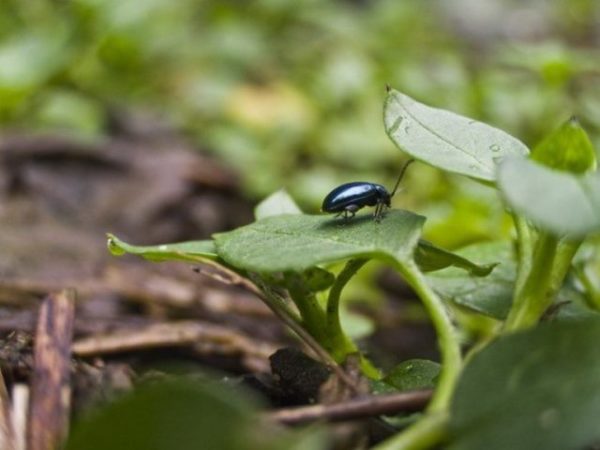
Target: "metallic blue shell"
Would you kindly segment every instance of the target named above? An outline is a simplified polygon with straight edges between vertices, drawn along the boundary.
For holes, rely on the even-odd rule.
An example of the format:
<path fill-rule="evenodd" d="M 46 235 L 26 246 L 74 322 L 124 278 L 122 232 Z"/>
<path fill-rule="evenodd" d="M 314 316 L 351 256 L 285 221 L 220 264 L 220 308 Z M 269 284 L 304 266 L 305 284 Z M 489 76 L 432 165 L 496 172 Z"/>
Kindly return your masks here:
<path fill-rule="evenodd" d="M 332 190 L 325 198 L 321 207 L 322 211 L 332 213 L 344 211 L 349 205 L 355 205 L 359 209 L 365 206 L 374 206 L 379 203 L 384 203 L 389 206 L 390 202 L 390 195 L 385 187 L 378 184 L 367 182 L 351 182 L 339 186 Z"/>

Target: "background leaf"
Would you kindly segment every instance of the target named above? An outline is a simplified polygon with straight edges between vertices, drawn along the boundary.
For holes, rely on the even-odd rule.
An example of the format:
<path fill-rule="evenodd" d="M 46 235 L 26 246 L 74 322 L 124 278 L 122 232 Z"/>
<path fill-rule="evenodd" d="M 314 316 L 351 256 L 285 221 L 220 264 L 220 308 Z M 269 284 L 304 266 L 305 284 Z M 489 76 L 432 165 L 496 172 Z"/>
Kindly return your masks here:
<path fill-rule="evenodd" d="M 597 381 L 600 376 L 600 355 L 596 345 L 600 338 L 600 320 L 592 320 L 546 324 L 522 333 L 501 337 L 475 356 L 465 369 L 457 387 L 451 408 L 451 431 L 454 437 L 449 449 L 454 450 L 527 450 L 534 449 L 557 450 L 583 448 L 600 439 L 597 419 L 600 414 L 600 386 Z"/>
<path fill-rule="evenodd" d="M 499 169 L 499 186 L 506 202 L 511 209 L 530 220 L 543 229 L 559 235 L 566 234 L 577 236 L 600 230 L 600 177 L 597 173 L 585 176 L 578 176 L 550 169 L 526 159 L 512 158 L 504 162 Z"/>
<path fill-rule="evenodd" d="M 496 181 L 496 166 L 503 158 L 513 155 L 527 155 L 529 151 L 524 144 L 504 131 L 483 123 L 448 111 L 427 106 L 395 90 L 391 90 L 387 97 L 384 108 L 384 122 L 386 133 L 399 148 L 417 159 L 443 170 L 469 176 L 484 181 Z"/>
<path fill-rule="evenodd" d="M 553 169 L 566 171 L 577 174 L 595 170 L 596 166 L 596 155 L 594 147 L 585 131 L 580 125 L 576 118 L 572 118 L 548 136 L 532 150 L 531 159 Z"/>
<path fill-rule="evenodd" d="M 269 217 L 233 231 L 215 235 L 215 242 L 219 256 L 234 267 L 251 271 L 262 272 L 302 271 L 318 264 L 334 262 L 352 257 L 379 257 L 403 261 L 411 260 L 413 252 L 418 240 L 425 218 L 410 212 L 401 210 L 393 210 L 388 212 L 380 223 L 375 222 L 370 214 L 358 216 L 351 220 L 336 219 L 322 215 L 284 215 Z"/>
<path fill-rule="evenodd" d="M 298 206 L 286 190 L 282 189 L 270 195 L 257 205 L 254 212 L 256 220 L 259 220 L 271 216 L 285 214 L 301 214 L 302 212 Z"/>

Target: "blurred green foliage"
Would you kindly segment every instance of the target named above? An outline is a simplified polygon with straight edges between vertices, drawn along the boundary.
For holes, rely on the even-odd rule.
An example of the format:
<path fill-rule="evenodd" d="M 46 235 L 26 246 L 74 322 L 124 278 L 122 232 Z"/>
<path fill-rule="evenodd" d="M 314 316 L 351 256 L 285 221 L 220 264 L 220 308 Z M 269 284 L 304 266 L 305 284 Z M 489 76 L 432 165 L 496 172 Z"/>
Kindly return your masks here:
<path fill-rule="evenodd" d="M 597 45 L 600 4 L 594 0 L 531 2 L 452 0 L 442 2 L 431 0 L 328 1 L 302 0 L 203 1 L 199 0 L 75 0 L 68 2 L 45 0 L 4 0 L 0 5 L 0 124 L 30 130 L 62 130 L 92 138 L 102 135 L 112 107 L 145 108 L 157 112 L 243 173 L 244 189 L 254 199 L 286 186 L 307 210 L 316 211 L 324 194 L 341 182 L 364 179 L 391 185 L 404 158 L 384 134 L 380 115 L 386 82 L 426 103 L 476 117 L 511 132 L 533 147 L 543 134 L 576 113 L 596 143 L 600 135 L 600 90 Z M 430 217 L 425 235 L 439 245 L 453 247 L 505 233 L 507 229 L 494 225 L 502 211 L 483 187 L 455 179 L 423 165 L 415 165 L 404 184 L 407 192 L 395 199 L 398 206 L 416 209 Z"/>

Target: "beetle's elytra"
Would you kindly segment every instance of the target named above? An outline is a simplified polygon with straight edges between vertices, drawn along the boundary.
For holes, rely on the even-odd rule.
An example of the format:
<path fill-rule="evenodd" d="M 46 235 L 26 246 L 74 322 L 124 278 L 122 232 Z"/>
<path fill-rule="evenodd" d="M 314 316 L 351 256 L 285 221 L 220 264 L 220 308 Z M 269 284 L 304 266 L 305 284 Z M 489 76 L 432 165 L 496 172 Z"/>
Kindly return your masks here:
<path fill-rule="evenodd" d="M 375 221 L 380 221 L 383 215 L 385 209 L 391 207 L 391 199 L 395 194 L 400 183 L 407 168 L 414 160 L 410 159 L 403 167 L 395 186 L 390 194 L 385 187 L 379 184 L 368 182 L 352 182 L 341 185 L 332 190 L 324 199 L 321 209 L 323 212 L 334 213 L 338 213 L 337 215 L 343 215 L 345 219 L 352 218 L 358 210 L 366 206 L 375 206 L 374 217 Z"/>

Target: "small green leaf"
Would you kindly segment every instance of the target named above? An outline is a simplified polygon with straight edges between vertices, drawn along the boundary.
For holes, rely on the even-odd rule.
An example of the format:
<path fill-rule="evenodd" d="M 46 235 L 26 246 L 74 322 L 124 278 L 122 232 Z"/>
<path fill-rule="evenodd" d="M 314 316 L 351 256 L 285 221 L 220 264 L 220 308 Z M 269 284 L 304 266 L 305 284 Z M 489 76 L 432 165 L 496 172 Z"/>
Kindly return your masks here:
<path fill-rule="evenodd" d="M 423 389 L 429 389 L 435 387 L 435 381 L 439 375 L 440 371 L 440 364 L 433 361 L 421 359 L 412 359 L 403 362 L 394 367 L 383 379 L 382 381 L 392 386 L 399 391 L 403 391 Z"/>
<path fill-rule="evenodd" d="M 450 427 L 452 438 L 449 450 L 529 450 L 533 449 L 556 450 L 585 448 L 600 439 L 600 431 L 597 420 L 600 415 L 600 355 L 597 344 L 600 340 L 600 319 L 590 319 L 582 321 L 554 322 L 520 333 L 501 337 L 476 355 L 466 367 L 458 383 L 451 406 Z"/>
<path fill-rule="evenodd" d="M 420 239 L 419 244 L 415 250 L 415 261 L 422 271 L 427 272 L 439 270 L 452 266 L 464 269 L 474 276 L 484 277 L 490 274 L 498 263 L 493 263 L 481 265 L 475 263 L 466 258 L 438 247 L 425 240 Z"/>
<path fill-rule="evenodd" d="M 498 176 L 500 189 L 506 202 L 511 209 L 530 220 L 541 228 L 557 235 L 567 234 L 574 236 L 580 236 L 600 230 L 600 176 L 596 174 L 578 176 L 565 172 L 553 170 L 526 159 L 516 158 L 507 159 L 500 167 Z"/>
<path fill-rule="evenodd" d="M 109 251 L 116 256 L 120 256 L 128 253 L 140 256 L 148 260 L 157 262 L 161 261 L 176 260 L 192 262 L 202 262 L 208 260 L 216 260 L 217 258 L 214 242 L 210 240 L 196 241 L 150 246 L 139 246 L 131 245 L 120 240 L 112 234 L 108 234 L 108 239 L 107 243 Z"/>
<path fill-rule="evenodd" d="M 302 214 L 302 212 L 296 203 L 284 189 L 277 191 L 266 198 L 257 205 L 254 212 L 256 220 L 258 220 L 275 215 L 290 214 Z"/>
<path fill-rule="evenodd" d="M 427 279 L 430 284 L 445 300 L 450 301 L 479 313 L 498 319 L 504 319 L 507 315 L 511 305 L 516 273 L 511 247 L 508 242 L 485 243 L 474 244 L 458 251 L 459 254 L 466 258 L 480 260 L 497 261 L 498 265 L 489 276 L 485 278 L 470 276 L 462 270 L 455 268 L 448 268 L 428 275 Z"/>
<path fill-rule="evenodd" d="M 417 159 L 446 171 L 462 174 L 479 180 L 495 182 L 496 176 L 496 166 L 505 157 L 513 155 L 528 155 L 528 149 L 522 142 L 503 131 L 488 125 L 448 111 L 427 106 L 395 90 L 390 90 L 384 106 L 384 122 L 386 133 L 399 148 Z"/>
<path fill-rule="evenodd" d="M 215 242 L 219 256 L 234 267 L 257 272 L 303 271 L 316 265 L 338 261 L 353 257 L 376 257 L 389 260 L 410 261 L 421 231 L 425 218 L 407 211 L 393 210 L 387 213 L 381 222 L 375 222 L 371 215 L 358 216 L 351 220 L 336 219 L 322 215 L 282 215 L 269 217 L 233 231 L 215 235 Z"/>
<path fill-rule="evenodd" d="M 596 153 L 592 143 L 584 129 L 580 125 L 576 118 L 572 118 L 548 136 L 532 150 L 531 159 L 553 169 L 579 174 L 595 170 L 596 166 Z"/>

